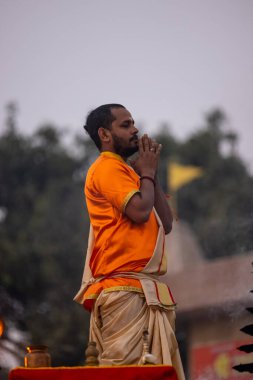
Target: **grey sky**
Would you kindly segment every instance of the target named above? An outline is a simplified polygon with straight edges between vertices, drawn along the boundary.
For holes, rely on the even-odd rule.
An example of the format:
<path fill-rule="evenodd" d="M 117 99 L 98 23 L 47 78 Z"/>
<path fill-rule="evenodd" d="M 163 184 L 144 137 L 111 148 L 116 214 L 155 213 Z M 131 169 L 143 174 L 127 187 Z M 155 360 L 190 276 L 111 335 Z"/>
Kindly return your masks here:
<path fill-rule="evenodd" d="M 183 138 L 201 124 L 205 113 L 218 105 L 225 111 L 229 119 L 227 127 L 235 130 L 240 136 L 239 151 L 253 169 L 252 137 L 253 133 L 253 47 L 253 0 L 42 0 L 0 0 L 0 126 L 4 124 L 4 107 L 9 100 L 17 100 L 20 110 L 18 120 L 20 129 L 30 133 L 43 122 L 50 121 L 61 127 L 70 127 L 73 132 L 82 132 L 81 126 L 88 110 L 106 102 L 121 102 L 131 111 L 136 121 L 145 124 L 148 131 L 155 131 L 161 122 L 166 121 L 171 125 L 172 132 L 178 137 Z"/>

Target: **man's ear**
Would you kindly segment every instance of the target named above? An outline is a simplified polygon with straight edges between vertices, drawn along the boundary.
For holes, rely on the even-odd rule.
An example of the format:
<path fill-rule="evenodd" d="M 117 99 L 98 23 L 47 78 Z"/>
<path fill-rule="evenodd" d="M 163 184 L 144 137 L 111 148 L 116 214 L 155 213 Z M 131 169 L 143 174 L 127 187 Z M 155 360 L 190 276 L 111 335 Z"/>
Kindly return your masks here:
<path fill-rule="evenodd" d="M 109 130 L 105 128 L 101 127 L 98 130 L 98 134 L 101 141 L 101 142 L 105 142 L 106 143 L 110 142 L 111 134 Z"/>

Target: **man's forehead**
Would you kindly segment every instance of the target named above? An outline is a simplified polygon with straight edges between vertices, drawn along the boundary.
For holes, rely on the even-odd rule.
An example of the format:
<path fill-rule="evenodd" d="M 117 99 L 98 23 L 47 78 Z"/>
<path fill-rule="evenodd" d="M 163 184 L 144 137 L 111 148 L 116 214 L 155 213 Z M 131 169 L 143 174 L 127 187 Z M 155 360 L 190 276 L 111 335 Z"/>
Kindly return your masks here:
<path fill-rule="evenodd" d="M 116 120 L 133 120 L 131 113 L 126 109 L 121 107 L 119 108 L 112 108 L 111 111 L 112 115 L 114 116 Z"/>

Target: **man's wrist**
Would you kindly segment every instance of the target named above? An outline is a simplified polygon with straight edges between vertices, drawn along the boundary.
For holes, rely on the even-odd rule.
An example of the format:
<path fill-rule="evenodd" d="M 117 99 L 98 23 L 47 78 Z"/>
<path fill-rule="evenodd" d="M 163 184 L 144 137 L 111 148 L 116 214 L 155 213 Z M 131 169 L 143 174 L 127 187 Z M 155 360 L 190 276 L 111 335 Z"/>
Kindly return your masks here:
<path fill-rule="evenodd" d="M 150 171 L 146 170 L 147 171 L 140 172 L 140 177 L 148 176 L 149 177 L 153 178 L 155 181 L 156 173 L 154 171 Z"/>
<path fill-rule="evenodd" d="M 156 182 L 154 178 L 150 176 L 144 175 L 140 177 L 140 180 L 148 180 L 152 182 L 154 186 L 156 186 Z"/>

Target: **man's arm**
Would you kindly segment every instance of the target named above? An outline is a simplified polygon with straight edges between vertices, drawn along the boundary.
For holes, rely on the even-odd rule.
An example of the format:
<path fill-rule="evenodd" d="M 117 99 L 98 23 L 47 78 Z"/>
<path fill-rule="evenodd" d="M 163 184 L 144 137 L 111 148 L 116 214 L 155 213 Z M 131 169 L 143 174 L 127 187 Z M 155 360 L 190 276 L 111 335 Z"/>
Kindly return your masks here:
<path fill-rule="evenodd" d="M 129 219 L 137 223 L 145 223 L 148 219 L 153 208 L 155 208 L 160 218 L 164 228 L 165 234 L 167 234 L 171 231 L 173 218 L 171 210 L 159 182 L 157 174 L 158 163 L 162 146 L 149 138 L 146 134 L 139 140 L 139 156 L 133 165 L 134 168 L 141 178 L 140 192 L 135 194 L 130 200 L 126 207 L 125 212 Z"/>
<path fill-rule="evenodd" d="M 173 215 L 164 193 L 160 185 L 158 178 L 155 178 L 155 187 L 151 180 L 147 179 L 141 180 L 140 193 L 136 193 L 130 200 L 126 208 L 125 212 L 128 217 L 133 221 L 137 223 L 143 223 L 147 221 L 153 208 L 155 208 L 160 218 L 164 228 L 165 234 L 170 233 L 172 229 Z"/>
<path fill-rule="evenodd" d="M 157 175 L 156 175 L 155 196 L 154 206 L 160 218 L 164 228 L 165 234 L 166 234 L 170 233 L 172 229 L 173 215 L 165 195 L 160 185 L 159 180 Z"/>
<path fill-rule="evenodd" d="M 153 140 L 151 140 L 146 134 L 139 140 L 139 158 L 133 163 L 133 167 L 142 179 L 141 180 L 140 192 L 135 194 L 130 200 L 126 207 L 125 212 L 129 219 L 137 223 L 145 223 L 148 219 L 153 208 L 155 208 L 160 218 L 164 228 L 165 234 L 168 234 L 172 228 L 173 216 L 165 195 L 160 185 L 157 174 L 158 163 L 162 146 Z M 146 176 L 152 178 L 142 178 Z"/>
<path fill-rule="evenodd" d="M 161 147 L 160 145 L 153 149 L 150 144 L 150 140 L 146 134 L 139 140 L 139 156 L 135 163 L 132 163 L 135 170 L 140 176 L 141 185 L 140 187 L 140 191 L 133 196 L 129 201 L 125 209 L 125 213 L 129 219 L 136 223 L 144 223 L 148 220 L 153 207 L 155 203 L 155 176 L 157 169 Z"/>

